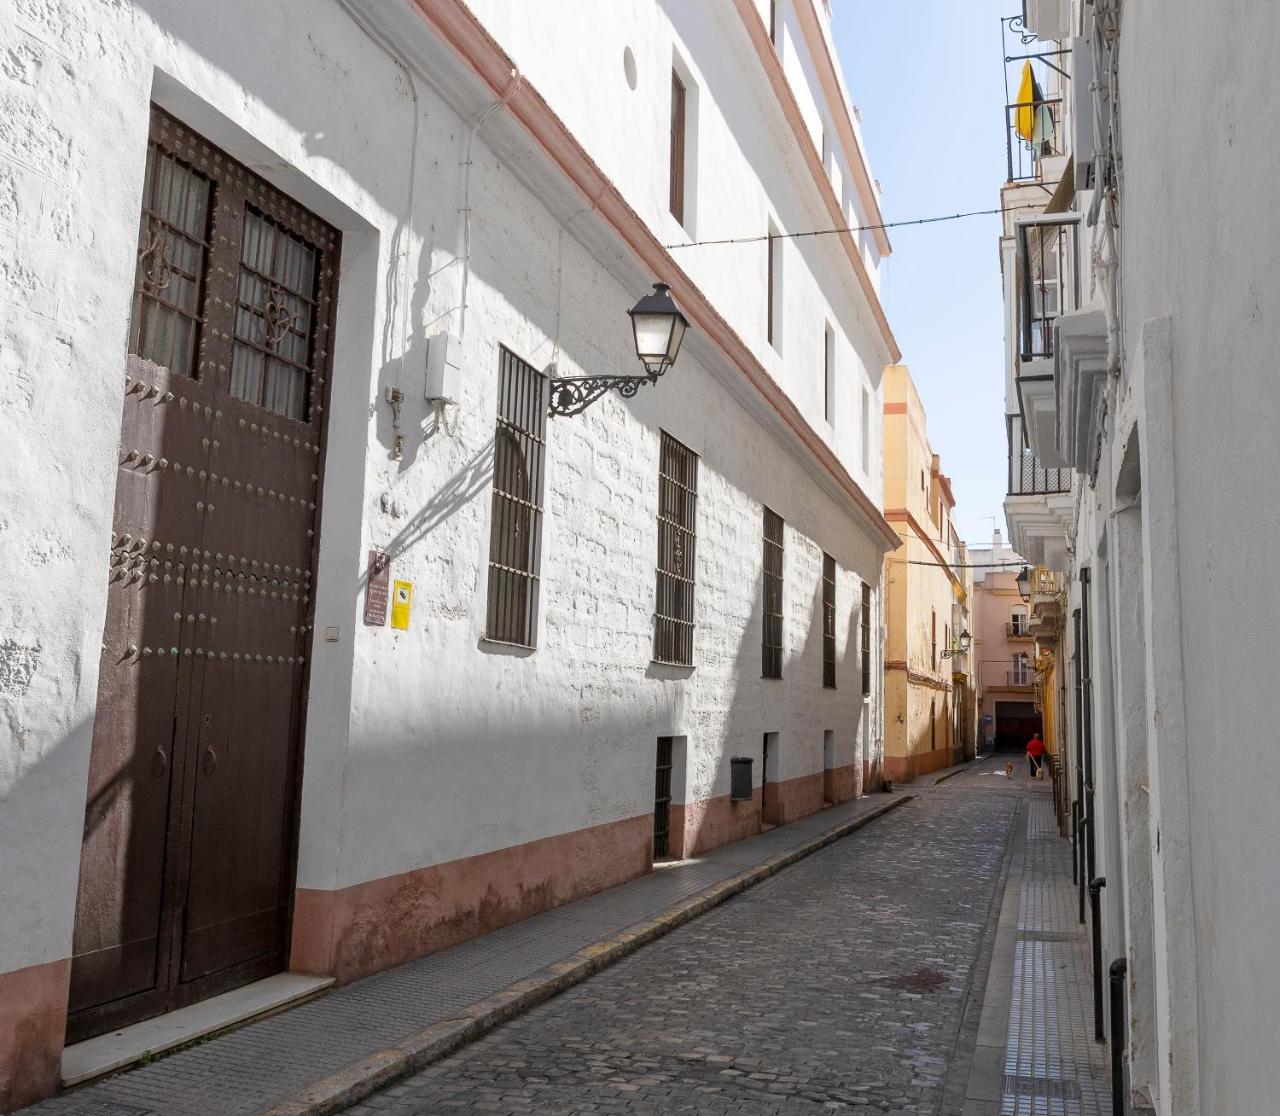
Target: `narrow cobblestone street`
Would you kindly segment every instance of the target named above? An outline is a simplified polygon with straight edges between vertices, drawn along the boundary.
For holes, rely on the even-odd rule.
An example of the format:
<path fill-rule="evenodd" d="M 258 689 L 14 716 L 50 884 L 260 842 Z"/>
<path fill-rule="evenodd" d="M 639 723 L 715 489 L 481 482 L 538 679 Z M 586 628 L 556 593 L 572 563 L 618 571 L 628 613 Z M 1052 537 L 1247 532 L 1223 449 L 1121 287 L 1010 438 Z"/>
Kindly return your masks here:
<path fill-rule="evenodd" d="M 968 1070 L 964 1050 L 974 969 L 990 919 L 1022 788 L 976 771 L 923 792 L 905 807 L 819 852 L 507 1026 L 461 1053 L 349 1110 L 356 1114 L 459 1112 L 801 1113 L 853 1108 L 889 1112 L 938 1113 L 944 1096 L 962 1095 Z"/>

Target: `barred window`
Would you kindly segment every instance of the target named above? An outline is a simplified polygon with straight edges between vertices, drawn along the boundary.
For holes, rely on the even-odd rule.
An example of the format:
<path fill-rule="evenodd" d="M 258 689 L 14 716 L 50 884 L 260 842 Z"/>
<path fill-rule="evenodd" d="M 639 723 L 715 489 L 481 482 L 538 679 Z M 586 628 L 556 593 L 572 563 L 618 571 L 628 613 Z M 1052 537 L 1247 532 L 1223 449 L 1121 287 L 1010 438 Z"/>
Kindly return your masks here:
<path fill-rule="evenodd" d="M 660 443 L 657 571 L 654 658 L 658 662 L 692 666 L 695 618 L 696 556 L 697 455 L 663 431 Z"/>
<path fill-rule="evenodd" d="M 861 615 L 861 653 L 862 693 L 864 697 L 871 695 L 871 592 L 869 584 L 863 583 L 862 588 Z"/>
<path fill-rule="evenodd" d="M 129 352 L 180 374 L 193 376 L 202 314 L 212 192 L 212 183 L 153 141 L 147 152 Z"/>
<path fill-rule="evenodd" d="M 827 688 L 836 688 L 836 637 L 835 632 L 836 610 L 836 570 L 834 558 L 824 553 L 823 564 L 822 602 L 823 610 L 823 685 Z"/>
<path fill-rule="evenodd" d="M 763 611 L 762 648 L 762 677 L 782 678 L 784 532 L 784 520 L 770 509 L 765 508 L 763 538 Z"/>
<path fill-rule="evenodd" d="M 310 342 L 317 275 L 315 249 L 252 209 L 246 209 L 238 281 L 231 391 L 236 397 L 293 419 L 305 420 L 310 383 Z"/>
<path fill-rule="evenodd" d="M 536 369 L 501 346 L 494 456 L 494 472 L 486 634 L 492 640 L 530 647 L 535 645 L 542 512 L 541 500 L 545 447 L 545 378 Z"/>

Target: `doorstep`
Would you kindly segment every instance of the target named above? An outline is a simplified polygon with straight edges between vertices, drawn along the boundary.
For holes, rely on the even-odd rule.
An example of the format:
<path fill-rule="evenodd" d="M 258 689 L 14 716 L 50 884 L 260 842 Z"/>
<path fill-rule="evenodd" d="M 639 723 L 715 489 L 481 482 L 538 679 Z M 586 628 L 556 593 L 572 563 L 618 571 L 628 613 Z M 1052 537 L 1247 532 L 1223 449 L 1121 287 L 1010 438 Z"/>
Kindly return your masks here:
<path fill-rule="evenodd" d="M 274 1012 L 316 995 L 334 984 L 334 978 L 281 973 L 164 1015 L 64 1047 L 60 1078 L 63 1089 L 85 1082 L 131 1065 L 153 1055 Z"/>

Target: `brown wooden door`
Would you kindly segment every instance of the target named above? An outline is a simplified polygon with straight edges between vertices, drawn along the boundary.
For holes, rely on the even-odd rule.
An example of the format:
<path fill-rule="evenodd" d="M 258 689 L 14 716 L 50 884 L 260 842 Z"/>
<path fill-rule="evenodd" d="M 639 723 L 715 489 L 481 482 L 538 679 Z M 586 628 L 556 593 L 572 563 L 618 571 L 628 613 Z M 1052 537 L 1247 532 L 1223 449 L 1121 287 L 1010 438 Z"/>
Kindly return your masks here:
<path fill-rule="evenodd" d="M 339 246 L 338 235 L 199 137 L 155 109 L 149 148 L 123 412 L 109 582 L 76 917 L 68 1038 L 74 1040 L 156 1014 L 277 971 L 285 961 L 313 576 L 329 355 Z"/>

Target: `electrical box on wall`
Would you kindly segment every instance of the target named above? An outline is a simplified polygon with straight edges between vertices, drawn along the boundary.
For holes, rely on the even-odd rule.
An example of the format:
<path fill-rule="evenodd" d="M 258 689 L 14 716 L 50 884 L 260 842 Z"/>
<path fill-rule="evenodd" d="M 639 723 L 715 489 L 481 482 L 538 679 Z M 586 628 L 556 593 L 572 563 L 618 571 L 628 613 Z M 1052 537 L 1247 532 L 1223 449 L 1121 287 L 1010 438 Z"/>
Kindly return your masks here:
<path fill-rule="evenodd" d="M 427 346 L 425 397 L 430 401 L 454 404 L 460 403 L 461 387 L 461 340 L 455 336 L 447 333 L 440 333 L 429 337 Z"/>

